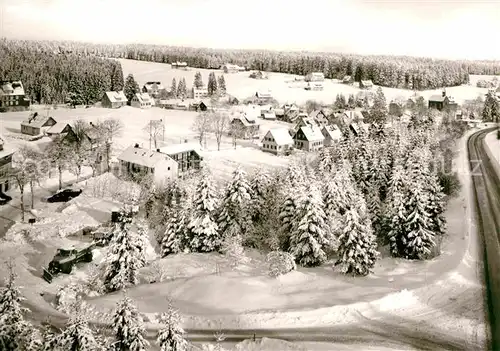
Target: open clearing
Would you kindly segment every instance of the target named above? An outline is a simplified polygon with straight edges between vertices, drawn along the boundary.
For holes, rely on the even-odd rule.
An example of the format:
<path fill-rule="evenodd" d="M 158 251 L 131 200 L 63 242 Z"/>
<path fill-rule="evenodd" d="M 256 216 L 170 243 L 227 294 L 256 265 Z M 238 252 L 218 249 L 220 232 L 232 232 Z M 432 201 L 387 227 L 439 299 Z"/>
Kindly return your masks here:
<path fill-rule="evenodd" d="M 257 90 L 265 91 L 270 90 L 275 98 L 281 103 L 292 103 L 303 104 L 310 99 L 320 101 L 326 104 L 332 104 L 337 94 L 341 93 L 345 95 L 356 94 L 361 90 L 354 86 L 345 85 L 330 79 L 325 80 L 323 91 L 305 91 L 302 84 L 289 83 L 299 76 L 279 73 L 268 73 L 269 79 L 259 80 L 249 78 L 249 72 L 230 73 L 226 74 L 221 70 L 212 70 L 192 68 L 186 71 L 171 68 L 170 64 L 156 63 L 124 59 L 120 59 L 125 76 L 132 73 L 141 87 L 146 81 L 160 81 L 168 90 L 174 77 L 178 82 L 181 77 L 185 77 L 188 88 L 192 86 L 196 72 L 200 70 L 205 85 L 208 81 L 208 74 L 213 71 L 218 75 L 224 74 L 228 93 L 241 99 L 254 95 Z M 475 98 L 479 95 L 483 96 L 487 93 L 487 89 L 474 87 L 478 79 L 489 79 L 491 76 L 471 76 L 471 85 L 447 88 L 447 94 L 455 98 L 458 103 Z M 408 90 L 382 87 L 387 101 L 397 98 L 407 98 L 413 95 L 413 91 Z M 432 94 L 442 94 L 440 89 L 417 92 L 427 100 Z"/>

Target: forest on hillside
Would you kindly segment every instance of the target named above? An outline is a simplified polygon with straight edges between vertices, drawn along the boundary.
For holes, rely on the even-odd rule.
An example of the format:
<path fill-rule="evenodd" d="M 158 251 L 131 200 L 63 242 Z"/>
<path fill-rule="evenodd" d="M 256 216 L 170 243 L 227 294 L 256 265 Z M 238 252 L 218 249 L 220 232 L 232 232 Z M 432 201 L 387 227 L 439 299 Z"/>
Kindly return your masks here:
<path fill-rule="evenodd" d="M 122 90 L 124 83 L 121 64 L 116 60 L 104 59 L 100 57 L 71 54 L 61 54 L 54 50 L 50 50 L 50 45 L 45 45 L 38 42 L 34 43 L 28 42 L 19 42 L 3 40 L 0 44 L 0 80 L 21 80 L 24 86 L 26 94 L 33 103 L 50 104 L 70 103 L 74 105 L 83 105 L 92 104 L 101 100 L 105 91 Z"/>
<path fill-rule="evenodd" d="M 288 52 L 257 50 L 232 50 L 165 46 L 137 44 L 131 45 L 103 44 L 95 44 L 64 41 L 36 42 L 16 41 L 17 45 L 23 46 L 27 45 L 51 52 L 66 53 L 76 53 L 86 56 L 95 55 L 103 57 L 120 58 L 163 63 L 170 63 L 176 61 L 185 61 L 190 67 L 216 69 L 225 63 L 232 63 L 247 67 L 247 69 L 302 75 L 315 71 L 322 71 L 327 78 L 334 78 L 341 79 L 346 75 L 352 75 L 357 82 L 363 79 L 371 79 L 375 84 L 387 87 L 421 90 L 438 88 L 448 86 L 455 86 L 468 83 L 470 74 L 487 75 L 500 74 L 500 61 L 457 61 L 401 56 L 367 56 L 330 53 Z"/>

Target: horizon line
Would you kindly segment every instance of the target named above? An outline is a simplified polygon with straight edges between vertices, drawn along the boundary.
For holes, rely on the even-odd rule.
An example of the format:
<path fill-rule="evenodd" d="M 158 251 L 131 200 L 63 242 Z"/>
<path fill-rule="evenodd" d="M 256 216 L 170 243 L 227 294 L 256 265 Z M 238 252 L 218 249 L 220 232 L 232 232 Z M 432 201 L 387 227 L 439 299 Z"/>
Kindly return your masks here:
<path fill-rule="evenodd" d="M 132 46 L 136 45 L 162 47 L 169 48 L 194 49 L 221 51 L 241 51 L 248 52 L 293 53 L 314 54 L 346 56 L 375 57 L 402 58 L 410 58 L 429 59 L 439 61 L 482 62 L 500 63 L 500 59 L 477 59 L 455 58 L 450 58 L 426 56 L 409 55 L 371 54 L 366 54 L 351 52 L 332 51 L 317 49 L 311 49 L 307 50 L 301 49 L 286 49 L 288 50 L 278 49 L 248 48 L 218 47 L 212 48 L 203 46 L 187 45 L 178 45 L 158 44 L 139 42 L 127 42 L 119 43 L 103 42 L 87 40 L 59 39 L 32 39 L 9 37 L 4 36 L 0 39 L 14 41 L 41 42 L 70 43 L 75 43 L 95 45 L 126 46 Z"/>

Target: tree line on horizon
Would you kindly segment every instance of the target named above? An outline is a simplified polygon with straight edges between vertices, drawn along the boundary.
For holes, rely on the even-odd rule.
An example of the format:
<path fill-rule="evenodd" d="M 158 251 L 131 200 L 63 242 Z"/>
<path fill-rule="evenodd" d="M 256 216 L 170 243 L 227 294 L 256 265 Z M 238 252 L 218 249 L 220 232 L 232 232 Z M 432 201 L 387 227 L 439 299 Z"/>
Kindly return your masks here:
<path fill-rule="evenodd" d="M 97 44 L 63 41 L 9 41 L 14 45 L 22 47 L 28 46 L 36 50 L 55 52 L 67 54 L 92 55 L 113 58 L 120 58 L 162 63 L 169 63 L 177 61 L 185 61 L 190 67 L 212 69 L 217 69 L 225 63 L 233 63 L 254 70 L 266 71 L 302 75 L 315 71 L 323 72 L 326 78 L 342 79 L 346 75 L 351 75 L 355 81 L 372 80 L 375 84 L 387 87 L 421 90 L 460 85 L 469 82 L 469 74 L 487 75 L 500 74 L 500 61 L 490 61 L 449 60 L 403 56 L 366 56 L 350 54 L 276 51 L 262 50 L 237 50 L 181 47 L 139 44 Z"/>

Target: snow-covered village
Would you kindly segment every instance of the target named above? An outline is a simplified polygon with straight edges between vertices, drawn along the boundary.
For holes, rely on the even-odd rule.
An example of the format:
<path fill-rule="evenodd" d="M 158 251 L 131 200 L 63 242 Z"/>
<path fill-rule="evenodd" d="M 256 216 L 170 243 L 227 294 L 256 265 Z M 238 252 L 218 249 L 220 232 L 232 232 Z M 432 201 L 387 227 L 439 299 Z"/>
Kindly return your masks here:
<path fill-rule="evenodd" d="M 500 350 L 499 278 L 500 158 L 500 61 L 490 61 L 304 52 L 210 49 L 142 44 L 96 44 L 74 41 L 27 40 L 8 36 L 0 42 L 0 312 L 0 351 L 118 351 L 455 350 Z M 36 3 L 23 8 L 2 4 L 5 13 L 24 22 L 31 7 L 40 13 L 56 13 Z"/>

